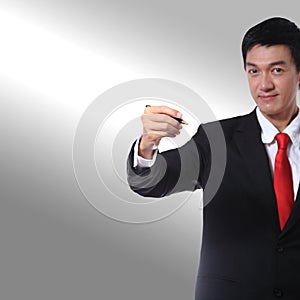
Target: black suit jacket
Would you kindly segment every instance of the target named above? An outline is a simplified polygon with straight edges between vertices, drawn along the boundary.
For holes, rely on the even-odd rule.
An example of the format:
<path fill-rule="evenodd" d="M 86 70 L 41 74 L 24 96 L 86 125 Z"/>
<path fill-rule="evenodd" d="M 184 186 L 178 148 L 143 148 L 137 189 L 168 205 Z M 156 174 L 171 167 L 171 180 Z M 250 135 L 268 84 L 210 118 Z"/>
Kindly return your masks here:
<path fill-rule="evenodd" d="M 271 173 L 269 159 L 261 139 L 261 130 L 254 111 L 247 115 L 211 123 L 200 126 L 197 132 L 189 142 L 178 150 L 171 150 L 159 154 L 157 161 L 151 169 L 132 168 L 132 151 L 129 156 L 128 173 L 128 181 L 133 190 L 144 196 L 159 197 L 186 189 L 190 190 L 203 187 L 205 206 L 203 213 L 203 236 L 199 270 L 197 279 L 195 300 L 265 300 L 278 298 L 292 300 L 300 300 L 300 203 L 298 193 L 292 213 L 284 229 L 280 231 L 276 202 Z M 217 149 L 219 138 L 217 134 L 219 123 L 224 134 L 226 146 L 226 152 L 212 155 L 212 142 Z M 221 178 L 209 180 L 211 172 L 218 174 L 218 165 Z M 215 190 L 213 194 L 210 189 L 215 184 Z M 155 176 L 159 177 L 158 181 L 153 180 Z M 160 168 L 165 171 L 159 173 Z"/>

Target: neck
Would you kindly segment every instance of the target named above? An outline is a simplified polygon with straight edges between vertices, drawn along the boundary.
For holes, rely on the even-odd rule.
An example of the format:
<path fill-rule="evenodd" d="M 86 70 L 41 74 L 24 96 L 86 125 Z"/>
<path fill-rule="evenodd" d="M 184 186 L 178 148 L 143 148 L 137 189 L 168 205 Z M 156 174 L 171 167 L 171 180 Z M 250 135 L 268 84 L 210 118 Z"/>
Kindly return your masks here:
<path fill-rule="evenodd" d="M 267 115 L 265 117 L 281 132 L 291 123 L 293 119 L 297 116 L 299 109 L 296 105 L 295 108 L 290 112 L 287 114 L 283 116 L 281 114 L 280 116 L 272 115 L 273 116 Z"/>

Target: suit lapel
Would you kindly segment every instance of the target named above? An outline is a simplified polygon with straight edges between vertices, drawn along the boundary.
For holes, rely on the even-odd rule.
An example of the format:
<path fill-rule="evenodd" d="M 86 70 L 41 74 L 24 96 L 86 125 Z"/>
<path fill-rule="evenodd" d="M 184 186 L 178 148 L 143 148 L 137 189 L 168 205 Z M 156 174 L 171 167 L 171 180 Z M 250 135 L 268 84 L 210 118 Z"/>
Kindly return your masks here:
<path fill-rule="evenodd" d="M 249 183 L 253 188 L 258 196 L 257 199 L 263 207 L 265 207 L 266 211 L 270 213 L 275 227 L 279 227 L 275 194 L 273 186 L 272 173 L 271 174 L 269 159 L 264 145 L 261 141 L 261 129 L 258 122 L 255 111 L 254 111 L 247 116 L 248 117 L 242 119 L 234 134 L 233 138 L 249 173 L 250 182 Z"/>
<path fill-rule="evenodd" d="M 284 236 L 296 223 L 300 221 L 300 190 L 299 192 L 300 187 L 300 186 L 299 186 L 294 206 L 290 216 L 281 234 L 281 236 Z"/>

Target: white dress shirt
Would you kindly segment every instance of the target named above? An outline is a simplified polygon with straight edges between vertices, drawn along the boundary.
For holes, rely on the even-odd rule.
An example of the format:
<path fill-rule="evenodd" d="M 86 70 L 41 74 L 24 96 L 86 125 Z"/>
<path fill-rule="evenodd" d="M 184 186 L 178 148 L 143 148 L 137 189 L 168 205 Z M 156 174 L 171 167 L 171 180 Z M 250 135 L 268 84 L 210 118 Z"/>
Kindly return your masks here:
<path fill-rule="evenodd" d="M 292 172 L 293 181 L 294 197 L 296 198 L 297 193 L 299 184 L 300 176 L 300 115 L 298 112 L 298 114 L 289 125 L 285 128 L 283 132 L 289 135 L 291 142 L 287 149 L 287 155 L 291 166 Z M 262 141 L 265 145 L 268 156 L 269 156 L 270 165 L 273 175 L 274 169 L 275 158 L 277 153 L 278 148 L 277 143 L 275 139 L 276 134 L 279 133 L 278 129 L 267 119 L 263 115 L 257 107 L 256 111 L 257 117 L 262 130 L 261 137 Z"/>
<path fill-rule="evenodd" d="M 300 177 L 300 114 L 298 114 L 289 125 L 285 128 L 283 132 L 289 135 L 291 142 L 287 149 L 287 155 L 289 159 L 292 171 L 293 183 L 294 195 L 295 199 L 297 195 Z M 276 134 L 279 133 L 278 129 L 267 119 L 263 115 L 257 106 L 256 113 L 260 126 L 262 130 L 261 137 L 262 141 L 266 148 L 267 153 L 269 158 L 270 166 L 273 175 L 274 170 L 274 166 L 276 154 L 278 149 L 277 143 L 275 139 Z M 133 166 L 136 167 L 137 165 L 141 167 L 150 167 L 154 164 L 157 154 L 157 150 L 156 150 L 152 159 L 145 159 L 138 155 L 138 148 L 139 140 L 135 143 L 134 154 L 134 159 Z"/>

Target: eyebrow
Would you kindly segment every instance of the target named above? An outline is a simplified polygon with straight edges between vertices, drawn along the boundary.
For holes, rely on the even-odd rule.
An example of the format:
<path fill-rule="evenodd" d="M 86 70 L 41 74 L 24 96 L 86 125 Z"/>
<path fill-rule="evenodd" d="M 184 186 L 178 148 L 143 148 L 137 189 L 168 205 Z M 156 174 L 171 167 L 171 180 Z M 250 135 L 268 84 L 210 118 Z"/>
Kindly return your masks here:
<path fill-rule="evenodd" d="M 279 60 L 281 61 L 276 61 L 269 64 L 269 66 L 282 65 L 287 65 L 287 62 L 283 60 Z M 250 66 L 257 67 L 257 65 L 253 63 L 250 62 L 246 62 L 246 66 Z"/>

